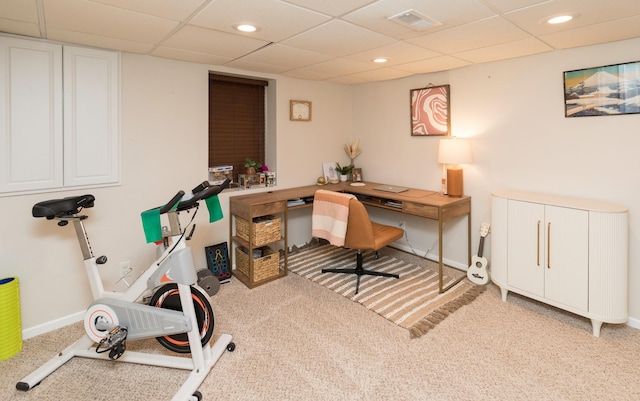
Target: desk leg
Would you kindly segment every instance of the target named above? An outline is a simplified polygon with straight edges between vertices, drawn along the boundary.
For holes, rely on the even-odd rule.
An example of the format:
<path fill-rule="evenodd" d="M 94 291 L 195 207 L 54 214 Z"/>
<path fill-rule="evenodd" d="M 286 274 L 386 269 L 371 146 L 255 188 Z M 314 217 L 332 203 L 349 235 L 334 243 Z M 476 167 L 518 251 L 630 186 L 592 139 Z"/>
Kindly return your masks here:
<path fill-rule="evenodd" d="M 443 225 L 442 216 L 440 215 L 438 220 L 439 252 L 439 267 L 438 271 L 439 277 L 439 293 L 443 293 L 445 291 L 443 288 Z"/>
<path fill-rule="evenodd" d="M 468 228 L 468 259 L 467 266 L 471 265 L 472 254 L 470 253 L 472 252 L 471 245 L 471 218 L 471 208 L 467 216 Z"/>
<path fill-rule="evenodd" d="M 466 274 L 464 274 L 446 287 L 447 288 L 443 288 L 443 229 L 442 216 L 439 216 L 439 229 L 438 227 L 439 239 L 439 293 L 443 293 L 447 291 L 454 286 L 466 278 Z M 468 248 L 468 261 L 467 265 L 470 266 L 471 264 L 471 211 L 467 214 Z"/>

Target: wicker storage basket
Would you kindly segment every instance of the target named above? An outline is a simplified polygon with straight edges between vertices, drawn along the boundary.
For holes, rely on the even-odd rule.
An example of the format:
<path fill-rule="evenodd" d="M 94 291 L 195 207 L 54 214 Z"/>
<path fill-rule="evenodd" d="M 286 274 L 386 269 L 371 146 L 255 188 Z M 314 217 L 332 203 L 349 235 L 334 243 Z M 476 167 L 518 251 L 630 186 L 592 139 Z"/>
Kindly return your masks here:
<path fill-rule="evenodd" d="M 253 259 L 253 277 L 250 276 L 249 271 L 249 255 L 247 254 L 247 250 L 241 247 L 236 247 L 235 251 L 236 257 L 236 267 L 248 277 L 252 282 L 256 282 L 279 275 L 279 252 L 265 246 L 261 248 L 263 257 Z"/>
<path fill-rule="evenodd" d="M 258 247 L 281 240 L 281 218 L 269 215 L 254 220 L 253 224 L 251 225 L 253 232 L 252 231 L 253 245 Z M 239 217 L 236 217 L 236 235 L 248 242 L 249 240 L 249 225 L 248 221 Z"/>

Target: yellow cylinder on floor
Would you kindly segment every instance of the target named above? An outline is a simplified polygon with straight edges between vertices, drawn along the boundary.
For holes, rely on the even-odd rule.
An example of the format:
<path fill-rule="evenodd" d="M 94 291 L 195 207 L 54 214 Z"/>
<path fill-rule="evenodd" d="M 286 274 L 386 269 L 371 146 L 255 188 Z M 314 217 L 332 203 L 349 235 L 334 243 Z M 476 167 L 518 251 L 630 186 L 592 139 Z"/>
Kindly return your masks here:
<path fill-rule="evenodd" d="M 0 360 L 4 360 L 10 358 L 20 352 L 22 348 L 21 320 L 20 311 L 19 282 L 17 277 L 0 279 Z"/>

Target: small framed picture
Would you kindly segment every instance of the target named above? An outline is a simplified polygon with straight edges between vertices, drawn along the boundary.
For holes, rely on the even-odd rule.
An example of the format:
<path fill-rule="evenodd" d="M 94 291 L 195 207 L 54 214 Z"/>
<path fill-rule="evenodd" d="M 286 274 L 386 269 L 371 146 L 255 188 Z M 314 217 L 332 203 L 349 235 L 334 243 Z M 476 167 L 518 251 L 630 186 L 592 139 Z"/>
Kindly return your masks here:
<path fill-rule="evenodd" d="M 363 181 L 362 170 L 362 168 L 354 168 L 352 171 L 352 181 L 355 182 L 359 182 Z"/>
<path fill-rule="evenodd" d="M 323 162 L 323 175 L 326 179 L 328 183 L 337 183 L 339 180 L 339 176 L 337 171 L 336 170 L 336 162 Z"/>
<path fill-rule="evenodd" d="M 290 121 L 311 121 L 312 115 L 312 105 L 311 101 L 299 100 L 290 100 Z"/>

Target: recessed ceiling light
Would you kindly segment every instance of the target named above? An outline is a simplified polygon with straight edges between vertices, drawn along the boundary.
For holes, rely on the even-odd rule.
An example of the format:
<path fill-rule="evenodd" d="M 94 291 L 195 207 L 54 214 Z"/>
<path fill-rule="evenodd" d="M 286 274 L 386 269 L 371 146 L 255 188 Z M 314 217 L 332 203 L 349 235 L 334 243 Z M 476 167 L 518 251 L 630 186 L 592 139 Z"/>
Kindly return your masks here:
<path fill-rule="evenodd" d="M 385 57 L 378 57 L 371 60 L 375 63 L 384 63 L 388 61 L 389 60 Z"/>
<path fill-rule="evenodd" d="M 577 15 L 575 14 L 564 14 L 560 15 L 557 15 L 550 17 L 547 18 L 543 21 L 549 24 L 559 24 L 567 22 L 577 17 Z"/>
<path fill-rule="evenodd" d="M 238 30 L 242 32 L 249 33 L 255 32 L 259 30 L 259 28 L 253 25 L 247 24 L 239 24 L 235 26 L 234 25 L 234 29 Z"/>

